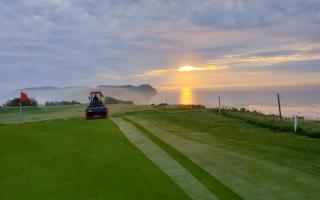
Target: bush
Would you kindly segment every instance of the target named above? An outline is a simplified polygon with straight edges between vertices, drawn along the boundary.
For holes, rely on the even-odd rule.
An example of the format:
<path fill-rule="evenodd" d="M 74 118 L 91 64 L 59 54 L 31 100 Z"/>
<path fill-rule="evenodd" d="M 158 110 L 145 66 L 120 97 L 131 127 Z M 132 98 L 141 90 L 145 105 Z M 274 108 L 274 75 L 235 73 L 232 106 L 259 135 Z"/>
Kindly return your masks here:
<path fill-rule="evenodd" d="M 26 100 L 22 100 L 21 103 L 22 106 L 38 106 L 38 102 L 34 99 L 33 98 L 29 98 Z M 5 105 L 5 106 L 10 107 L 16 107 L 20 106 L 20 98 L 15 98 L 11 100 L 9 100 L 7 101 Z"/>
<path fill-rule="evenodd" d="M 158 106 L 168 106 L 170 104 L 165 103 L 162 103 L 158 104 Z"/>
<path fill-rule="evenodd" d="M 127 104 L 134 105 L 134 102 L 129 100 L 130 101 L 127 101 L 116 99 L 112 97 L 105 97 L 105 103 L 108 104 Z"/>
<path fill-rule="evenodd" d="M 55 102 L 46 101 L 45 104 L 45 106 L 53 106 L 68 105 L 75 105 L 80 104 L 80 102 L 74 101 L 53 101 Z"/>
<path fill-rule="evenodd" d="M 175 106 L 180 109 L 205 109 L 206 107 L 202 105 L 195 105 L 197 104 L 193 105 L 195 104 L 188 105 L 184 105 L 180 104 Z"/>

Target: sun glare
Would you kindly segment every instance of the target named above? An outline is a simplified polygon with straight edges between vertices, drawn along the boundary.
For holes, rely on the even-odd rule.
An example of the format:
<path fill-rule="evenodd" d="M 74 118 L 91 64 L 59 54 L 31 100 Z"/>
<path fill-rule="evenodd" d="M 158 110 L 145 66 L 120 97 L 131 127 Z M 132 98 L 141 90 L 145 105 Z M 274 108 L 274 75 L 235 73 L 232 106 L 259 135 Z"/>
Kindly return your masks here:
<path fill-rule="evenodd" d="M 182 88 L 180 95 L 180 104 L 187 105 L 189 105 L 193 103 L 192 89 L 188 87 L 183 87 L 185 88 Z"/>
<path fill-rule="evenodd" d="M 198 67 L 190 66 L 182 66 L 178 68 L 178 71 L 184 72 L 193 71 L 199 70 L 199 68 Z"/>
<path fill-rule="evenodd" d="M 216 70 L 228 68 L 228 66 L 205 66 L 199 67 L 195 66 L 185 65 L 186 66 L 181 66 L 176 70 L 182 72 L 198 71 Z"/>

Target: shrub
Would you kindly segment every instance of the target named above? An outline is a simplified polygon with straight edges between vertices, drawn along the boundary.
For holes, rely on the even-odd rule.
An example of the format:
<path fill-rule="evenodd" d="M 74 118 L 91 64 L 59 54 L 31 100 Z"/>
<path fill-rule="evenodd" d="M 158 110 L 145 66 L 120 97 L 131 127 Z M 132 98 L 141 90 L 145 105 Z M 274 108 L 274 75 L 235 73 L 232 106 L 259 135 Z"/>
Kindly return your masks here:
<path fill-rule="evenodd" d="M 21 101 L 21 105 L 24 106 L 38 106 L 38 102 L 34 99 L 33 98 L 29 98 L 25 100 L 23 100 Z M 20 98 L 15 98 L 11 100 L 8 100 L 5 105 L 8 107 L 16 107 L 20 106 Z"/>
<path fill-rule="evenodd" d="M 130 101 L 127 101 L 116 99 L 112 97 L 105 97 L 105 103 L 108 104 L 129 104 L 134 105 L 134 102 L 129 100 Z"/>
<path fill-rule="evenodd" d="M 55 101 L 49 102 L 51 101 L 46 101 L 45 104 L 45 106 L 52 106 L 67 105 L 75 105 L 80 104 L 80 102 L 74 101 Z"/>
<path fill-rule="evenodd" d="M 162 103 L 158 104 L 158 106 L 168 106 L 168 104 L 166 103 Z"/>

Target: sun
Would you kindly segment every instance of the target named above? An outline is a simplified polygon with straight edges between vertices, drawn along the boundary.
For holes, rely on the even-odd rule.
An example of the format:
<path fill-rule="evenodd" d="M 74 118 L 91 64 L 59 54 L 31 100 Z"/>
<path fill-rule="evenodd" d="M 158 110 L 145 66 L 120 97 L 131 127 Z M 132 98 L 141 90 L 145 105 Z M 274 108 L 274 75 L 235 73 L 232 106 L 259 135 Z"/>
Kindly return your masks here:
<path fill-rule="evenodd" d="M 186 72 L 199 70 L 199 68 L 198 67 L 186 65 L 187 66 L 180 66 L 178 69 L 178 71 L 182 72 Z"/>
<path fill-rule="evenodd" d="M 200 66 L 202 67 L 197 66 L 183 65 L 185 66 L 181 66 L 177 68 L 177 71 L 182 72 L 199 71 L 217 70 L 228 68 L 228 66 L 218 66 L 214 65 L 206 66 Z"/>

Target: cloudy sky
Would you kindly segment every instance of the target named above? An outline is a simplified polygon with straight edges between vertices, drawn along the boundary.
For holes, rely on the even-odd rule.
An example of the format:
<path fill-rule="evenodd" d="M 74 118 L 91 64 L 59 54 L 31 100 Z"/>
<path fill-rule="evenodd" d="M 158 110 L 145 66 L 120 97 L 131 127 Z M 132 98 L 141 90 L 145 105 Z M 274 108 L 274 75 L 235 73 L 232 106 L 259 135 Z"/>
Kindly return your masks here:
<path fill-rule="evenodd" d="M 4 92 L 21 87 L 114 84 L 137 84 L 148 83 L 161 88 L 171 88 L 188 86 L 197 87 L 248 87 L 320 84 L 320 0 L 314 0 L 160 0 L 0 0 L 0 90 Z"/>

